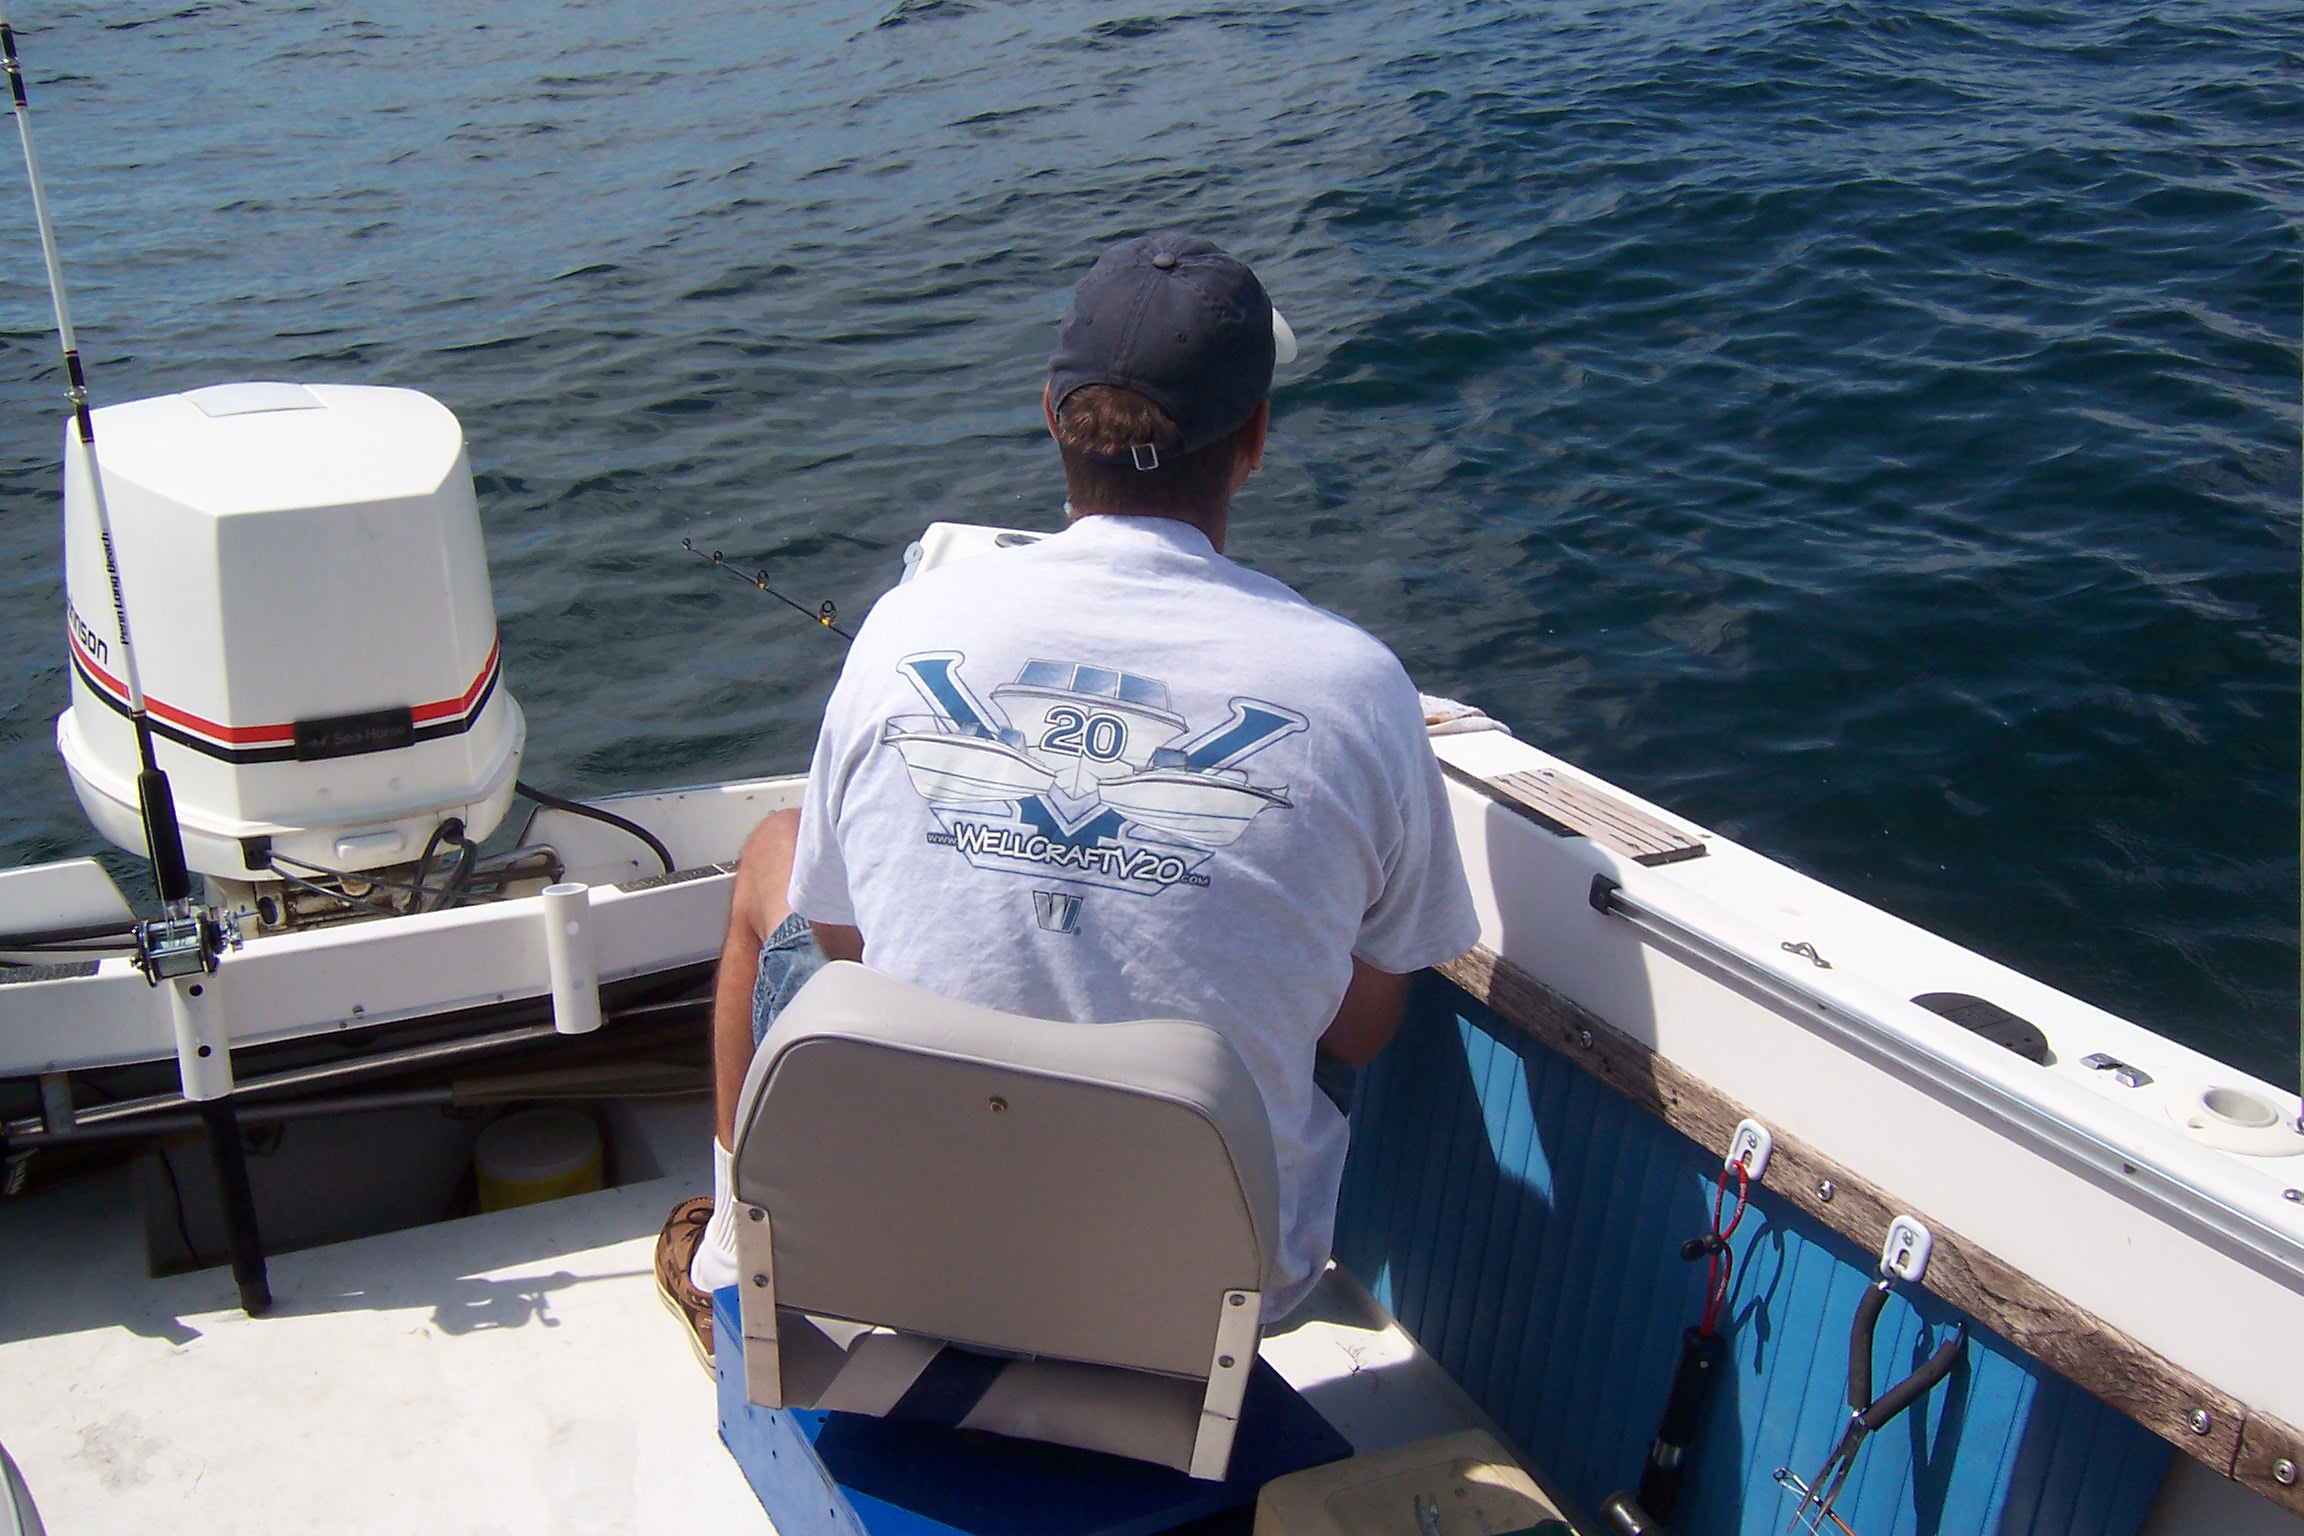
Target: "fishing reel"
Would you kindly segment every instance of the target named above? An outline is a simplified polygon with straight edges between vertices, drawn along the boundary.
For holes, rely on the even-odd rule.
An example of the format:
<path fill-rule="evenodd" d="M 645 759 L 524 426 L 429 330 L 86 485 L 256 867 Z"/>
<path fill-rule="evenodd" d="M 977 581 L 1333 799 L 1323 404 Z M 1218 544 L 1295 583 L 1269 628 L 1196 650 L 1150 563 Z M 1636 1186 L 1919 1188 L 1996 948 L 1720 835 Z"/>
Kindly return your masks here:
<path fill-rule="evenodd" d="M 173 914 L 138 923 L 133 930 L 134 951 L 133 962 L 151 986 L 182 977 L 215 973 L 226 950 L 239 950 L 243 941 L 237 912 L 206 908 L 177 915 Z"/>

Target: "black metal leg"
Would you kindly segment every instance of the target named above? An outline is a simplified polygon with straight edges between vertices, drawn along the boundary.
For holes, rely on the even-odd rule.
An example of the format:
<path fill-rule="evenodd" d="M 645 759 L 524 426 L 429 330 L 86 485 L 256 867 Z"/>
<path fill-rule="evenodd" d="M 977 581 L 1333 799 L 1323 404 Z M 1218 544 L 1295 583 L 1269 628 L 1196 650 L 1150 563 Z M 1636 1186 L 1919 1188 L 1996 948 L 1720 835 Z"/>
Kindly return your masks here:
<path fill-rule="evenodd" d="M 199 1103 L 217 1183 L 232 1269 L 244 1311 L 251 1316 L 261 1316 L 272 1303 L 236 1111 L 229 1096 Z"/>

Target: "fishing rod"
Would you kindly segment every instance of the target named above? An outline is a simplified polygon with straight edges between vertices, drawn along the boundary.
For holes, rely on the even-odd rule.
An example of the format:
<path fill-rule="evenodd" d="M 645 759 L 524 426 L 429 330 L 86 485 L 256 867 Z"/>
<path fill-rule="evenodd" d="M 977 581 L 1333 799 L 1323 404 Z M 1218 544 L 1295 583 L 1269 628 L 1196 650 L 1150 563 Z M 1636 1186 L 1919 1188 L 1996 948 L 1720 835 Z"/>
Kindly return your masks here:
<path fill-rule="evenodd" d="M 94 429 L 84 370 L 71 317 L 59 252 L 39 165 L 23 75 L 11 26 L 0 6 L 0 53 L 4 58 L 61 347 L 76 438 L 90 490 L 119 636 L 122 667 L 142 769 L 138 779 L 138 792 L 148 849 L 163 903 L 175 913 L 189 900 L 190 882 L 168 780 L 156 763 L 152 731 L 127 615 L 105 488 L 98 469 Z"/>
<path fill-rule="evenodd" d="M 722 552 L 716 549 L 708 553 L 697 548 L 690 539 L 684 537 L 681 542 L 684 549 L 707 560 L 714 568 L 723 570 L 736 579 L 765 593 L 845 640 L 853 642 L 854 636 L 838 625 L 836 605 L 828 599 L 812 610 L 798 601 L 775 589 L 769 582 L 764 571 L 758 571 L 748 576 L 726 561 Z"/>
<path fill-rule="evenodd" d="M 220 1193 L 232 1268 L 244 1309 L 253 1316 L 267 1309 L 271 1300 L 232 1093 L 228 1032 L 207 989 L 192 979 L 214 973 L 227 944 L 238 947 L 237 922 L 215 911 L 193 907 L 191 879 L 169 778 L 157 762 L 150 718 L 132 638 L 85 378 L 35 143 L 24 79 L 12 28 L 0 4 L 0 59 L 7 75 L 62 352 L 77 449 L 91 500 L 117 627 L 121 664 L 141 767 L 136 782 L 139 810 L 163 916 L 135 926 L 136 963 L 152 987 L 166 983 L 184 1097 L 197 1104 L 204 1122 Z"/>

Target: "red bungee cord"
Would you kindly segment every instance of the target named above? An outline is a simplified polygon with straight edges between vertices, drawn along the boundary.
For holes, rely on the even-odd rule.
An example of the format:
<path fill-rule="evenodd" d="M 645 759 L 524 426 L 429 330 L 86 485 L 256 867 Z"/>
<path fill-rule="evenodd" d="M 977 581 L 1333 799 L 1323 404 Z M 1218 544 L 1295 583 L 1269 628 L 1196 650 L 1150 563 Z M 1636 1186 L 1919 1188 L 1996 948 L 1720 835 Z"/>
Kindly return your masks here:
<path fill-rule="evenodd" d="M 1708 1231 L 1681 1244 L 1682 1260 L 1708 1259 L 1706 1295 L 1700 1324 L 1682 1330 L 1680 1354 L 1659 1426 L 1636 1495 L 1621 1492 L 1603 1504 L 1602 1517 L 1611 1529 L 1658 1531 L 1668 1528 L 1677 1507 L 1694 1436 L 1704 1415 L 1711 1380 L 1725 1370 L 1727 1343 L 1717 1332 L 1730 1292 L 1735 1264 L 1729 1242 L 1747 1210 L 1751 1175 L 1745 1159 L 1725 1163 L 1718 1175 Z M 1728 1177 L 1733 1171 L 1738 1185 L 1732 1213 L 1728 1206 Z"/>
<path fill-rule="evenodd" d="M 1714 1335 L 1731 1286 L 1734 1262 L 1728 1241 L 1740 1223 L 1748 1206 L 1749 1172 L 1744 1163 L 1740 1161 L 1732 1165 L 1724 1165 L 1718 1178 L 1709 1234 L 1699 1241 L 1708 1258 L 1707 1296 L 1698 1330 L 1705 1336 Z M 1726 1213 L 1727 1183 L 1731 1166 L 1738 1180 L 1735 1207 L 1723 1226 L 1722 1217 Z"/>

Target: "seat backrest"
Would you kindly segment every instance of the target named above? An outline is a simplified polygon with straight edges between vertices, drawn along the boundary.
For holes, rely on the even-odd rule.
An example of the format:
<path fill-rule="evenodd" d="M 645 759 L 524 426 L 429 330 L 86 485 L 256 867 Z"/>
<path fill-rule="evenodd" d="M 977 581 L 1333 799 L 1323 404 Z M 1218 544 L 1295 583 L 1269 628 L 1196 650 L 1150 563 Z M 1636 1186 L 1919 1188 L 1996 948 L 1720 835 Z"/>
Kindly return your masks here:
<path fill-rule="evenodd" d="M 953 1002 L 856 964 L 829 963 L 789 1004 L 756 1052 L 738 1109 L 734 1175 L 736 1198 L 767 1213 L 777 1307 L 895 1329 L 995 1353 L 1053 1357 L 1206 1380 L 1225 1293 L 1262 1291 L 1277 1237 L 1277 1181 L 1271 1135 L 1260 1095 L 1239 1056 L 1215 1030 L 1182 1020 L 1089 1025 L 1026 1018 Z"/>

